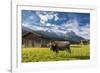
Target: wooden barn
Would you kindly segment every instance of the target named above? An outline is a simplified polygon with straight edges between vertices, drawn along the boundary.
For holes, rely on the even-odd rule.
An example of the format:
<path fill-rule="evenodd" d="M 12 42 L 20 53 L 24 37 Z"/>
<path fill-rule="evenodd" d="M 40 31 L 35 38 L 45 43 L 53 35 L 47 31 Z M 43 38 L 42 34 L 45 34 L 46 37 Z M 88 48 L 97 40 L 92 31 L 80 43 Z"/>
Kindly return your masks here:
<path fill-rule="evenodd" d="M 23 36 L 22 37 L 22 47 L 26 47 L 24 48 L 31 47 L 47 47 L 47 44 L 51 41 L 49 39 L 42 36 L 38 34 L 31 32 L 29 32 Z"/>

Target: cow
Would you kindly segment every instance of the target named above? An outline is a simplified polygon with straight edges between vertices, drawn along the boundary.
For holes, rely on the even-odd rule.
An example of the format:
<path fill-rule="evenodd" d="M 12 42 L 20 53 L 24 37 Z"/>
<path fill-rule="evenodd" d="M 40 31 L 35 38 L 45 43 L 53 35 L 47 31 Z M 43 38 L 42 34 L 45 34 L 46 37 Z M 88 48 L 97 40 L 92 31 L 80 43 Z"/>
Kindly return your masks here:
<path fill-rule="evenodd" d="M 68 41 L 51 41 L 49 45 L 50 45 L 50 49 L 55 52 L 58 53 L 60 52 L 58 51 L 64 51 L 64 49 L 67 53 L 67 50 L 70 54 L 71 53 L 70 44 L 70 42 Z"/>

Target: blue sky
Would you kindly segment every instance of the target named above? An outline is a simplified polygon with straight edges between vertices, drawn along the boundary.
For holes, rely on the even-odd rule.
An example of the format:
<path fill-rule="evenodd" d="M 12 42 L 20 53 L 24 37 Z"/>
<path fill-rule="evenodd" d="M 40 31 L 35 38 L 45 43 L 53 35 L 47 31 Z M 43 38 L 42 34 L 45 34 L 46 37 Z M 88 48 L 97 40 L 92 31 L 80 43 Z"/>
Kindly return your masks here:
<path fill-rule="evenodd" d="M 42 21 L 44 21 L 44 24 L 47 23 L 58 25 L 60 25 L 70 20 L 72 20 L 76 19 L 81 27 L 82 26 L 83 26 L 87 24 L 90 24 L 90 14 L 88 13 L 79 13 L 65 12 L 55 12 L 41 11 L 26 10 L 22 10 L 22 24 L 25 23 L 29 23 L 35 25 L 43 24 L 43 22 Z M 42 16 L 46 16 L 44 18 L 46 19 L 43 20 L 41 21 L 42 17 Z M 47 15 L 47 19 L 46 17 Z"/>
<path fill-rule="evenodd" d="M 70 12 L 59 12 L 45 11 L 41 11 L 27 10 L 22 10 L 22 25 L 27 25 L 25 24 L 29 25 L 34 26 L 44 27 L 42 26 L 47 27 L 53 26 L 51 27 L 55 26 L 54 27 L 62 26 L 60 27 L 66 29 L 67 32 L 67 29 L 63 27 L 67 27 L 69 31 L 70 30 L 73 31 L 77 34 L 83 37 L 88 38 L 89 38 L 90 21 L 90 14 L 88 13 L 84 13 Z"/>

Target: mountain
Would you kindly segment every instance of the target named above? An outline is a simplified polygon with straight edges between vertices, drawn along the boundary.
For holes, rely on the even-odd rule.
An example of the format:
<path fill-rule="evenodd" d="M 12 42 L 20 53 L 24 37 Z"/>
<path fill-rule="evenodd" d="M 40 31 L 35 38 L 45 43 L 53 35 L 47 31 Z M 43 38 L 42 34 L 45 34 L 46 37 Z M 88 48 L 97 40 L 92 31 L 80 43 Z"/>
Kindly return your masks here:
<path fill-rule="evenodd" d="M 68 32 L 66 35 L 66 38 L 70 40 L 70 41 L 74 41 L 79 42 L 82 40 L 86 40 L 85 39 L 77 35 L 76 34 L 75 32 L 71 31 L 72 32 Z"/>
<path fill-rule="evenodd" d="M 23 25 L 22 26 L 22 35 L 24 35 L 28 33 L 29 32 L 34 32 L 40 35 L 49 39 L 56 40 L 66 40 L 76 42 L 80 42 L 81 40 L 85 40 L 85 39 L 76 34 L 74 31 L 66 31 L 62 29 L 61 28 L 56 26 L 55 28 L 55 26 L 51 27 L 38 26 L 34 25 L 35 26 L 27 25 L 29 26 Z"/>

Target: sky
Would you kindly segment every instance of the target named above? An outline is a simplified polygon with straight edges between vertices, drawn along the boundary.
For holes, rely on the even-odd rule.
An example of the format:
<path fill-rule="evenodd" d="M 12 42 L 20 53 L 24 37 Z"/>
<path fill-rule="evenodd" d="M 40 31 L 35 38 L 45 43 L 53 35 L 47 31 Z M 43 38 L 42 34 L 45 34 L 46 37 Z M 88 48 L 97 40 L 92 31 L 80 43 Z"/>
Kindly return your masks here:
<path fill-rule="evenodd" d="M 89 39 L 90 35 L 89 28 L 90 30 L 90 15 L 89 13 L 85 13 L 71 12 L 61 12 L 47 11 L 41 11 L 27 10 L 22 10 L 22 14 L 21 18 L 22 22 L 21 20 L 22 25 L 32 26 L 36 26 L 40 28 L 41 26 L 41 28 L 43 27 L 47 28 L 45 27 L 55 27 L 55 29 L 56 29 L 63 32 L 69 31 L 73 31 L 78 35 L 84 38 Z M 59 28 L 61 29 L 58 29 Z"/>

